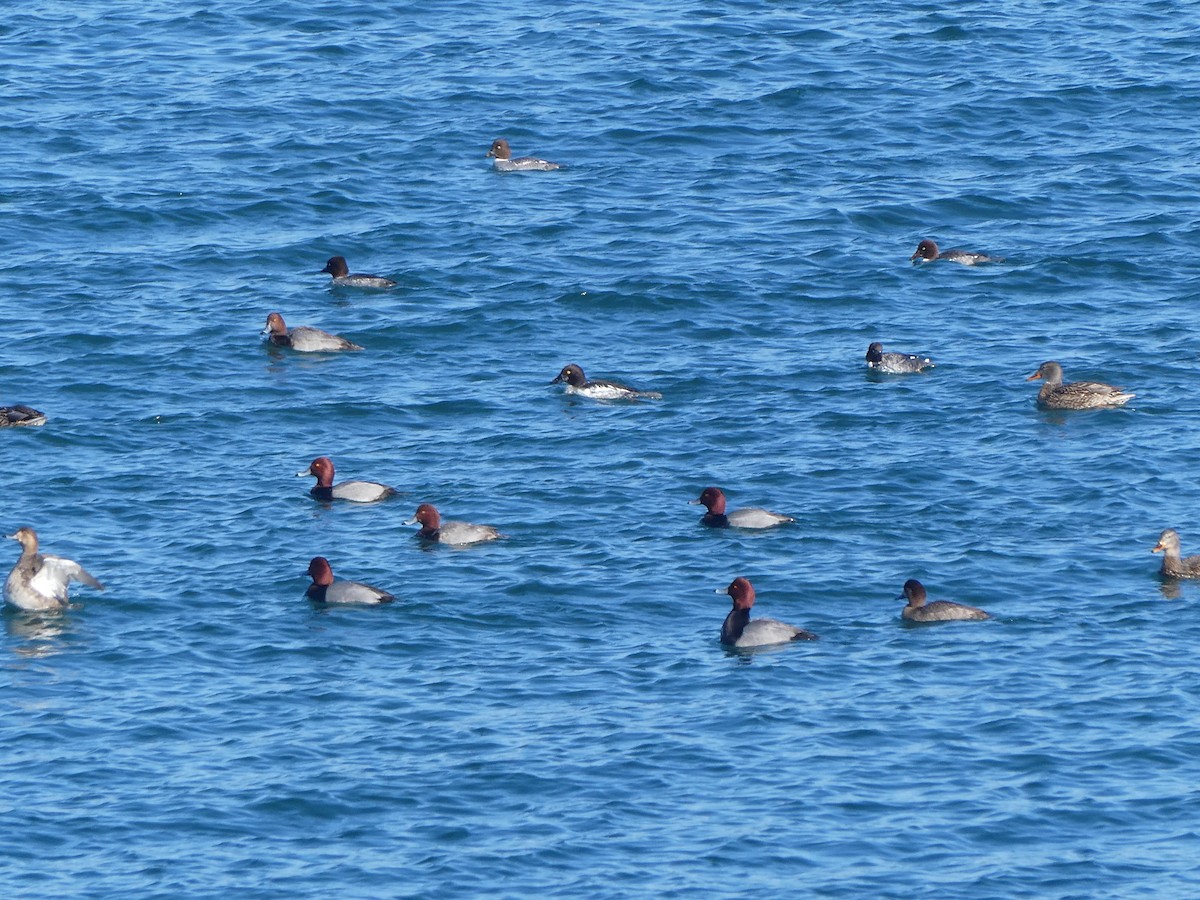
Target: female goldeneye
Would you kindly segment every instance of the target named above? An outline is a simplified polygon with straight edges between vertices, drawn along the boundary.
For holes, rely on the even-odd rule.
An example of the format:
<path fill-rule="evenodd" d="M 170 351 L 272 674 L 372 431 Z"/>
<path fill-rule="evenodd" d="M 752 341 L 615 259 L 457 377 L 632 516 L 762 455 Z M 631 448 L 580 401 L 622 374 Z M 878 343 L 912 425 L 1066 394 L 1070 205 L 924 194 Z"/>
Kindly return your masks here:
<path fill-rule="evenodd" d="M 969 620 L 982 620 L 991 618 L 990 614 L 978 608 L 949 601 L 926 602 L 927 595 L 924 586 L 916 579 L 910 579 L 905 582 L 902 594 L 895 599 L 907 599 L 907 603 L 901 614 L 905 620 L 916 622 L 927 622 Z"/>
<path fill-rule="evenodd" d="M 417 508 L 413 517 L 405 522 L 406 525 L 418 524 L 422 526 L 416 537 L 426 541 L 459 546 L 495 540 L 504 537 L 494 526 L 474 524 L 460 521 L 442 521 L 438 511 L 432 504 L 424 503 Z"/>
<path fill-rule="evenodd" d="M 1200 554 L 1181 559 L 1181 544 L 1179 535 L 1174 529 L 1168 528 L 1161 533 L 1157 543 L 1152 552 L 1163 552 L 1164 556 L 1160 572 L 1164 577 L 1177 578 L 1200 578 Z"/>
<path fill-rule="evenodd" d="M 931 368 L 935 366 L 930 358 L 898 352 L 884 352 L 880 342 L 873 342 L 869 346 L 865 357 L 868 367 L 885 374 L 902 374 L 919 372 L 926 368 Z"/>
<path fill-rule="evenodd" d="M 983 263 L 990 263 L 1003 262 L 1003 258 L 982 253 L 966 251 L 959 249 L 951 249 L 940 252 L 938 246 L 933 240 L 925 239 L 920 241 L 914 253 L 910 258 L 910 262 L 914 263 L 938 260 L 945 260 L 971 266 Z"/>
<path fill-rule="evenodd" d="M 749 580 L 743 577 L 736 577 L 726 589 L 716 589 L 715 593 L 725 593 L 732 597 L 732 608 L 721 628 L 720 643 L 741 648 L 764 646 L 800 640 L 814 640 L 818 637 L 811 632 L 771 619 L 750 619 L 750 610 L 755 601 L 755 591 Z"/>
<path fill-rule="evenodd" d="M 524 157 L 512 158 L 509 144 L 506 139 L 501 138 L 494 141 L 486 156 L 494 159 L 494 167 L 496 171 L 504 172 L 517 171 L 550 171 L 565 168 L 560 164 L 533 157 Z"/>
<path fill-rule="evenodd" d="M 24 405 L 15 405 L 13 406 L 0 407 L 0 427 L 13 427 L 40 426 L 45 424 L 47 419 L 44 413 Z"/>
<path fill-rule="evenodd" d="M 624 384 L 606 380 L 588 381 L 580 366 L 569 363 L 549 384 L 566 383 L 566 392 L 578 394 L 594 399 L 603 400 L 626 399 L 630 400 L 643 399 L 662 399 L 662 394 L 655 391 L 643 391 Z"/>
<path fill-rule="evenodd" d="M 61 610 L 69 604 L 68 587 L 71 581 L 85 584 L 102 591 L 104 586 L 77 563 L 71 560 L 38 552 L 38 536 L 32 528 L 23 527 L 5 537 L 18 541 L 24 550 L 10 573 L 5 584 L 5 597 L 9 604 L 22 610 L 33 611 Z"/>
<path fill-rule="evenodd" d="M 333 604 L 379 604 L 391 602 L 395 599 L 394 595 L 380 589 L 358 582 L 334 579 L 331 566 L 325 557 L 317 556 L 311 560 L 306 573 L 312 578 L 312 584 L 306 589 L 306 596 L 317 602 Z"/>
<path fill-rule="evenodd" d="M 393 280 L 375 275 L 361 274 L 350 274 L 346 259 L 341 256 L 334 256 L 329 259 L 325 267 L 318 274 L 330 274 L 332 278 L 332 285 L 340 287 L 351 287 L 375 289 L 384 289 L 395 287 L 397 282 Z"/>
<path fill-rule="evenodd" d="M 365 481 L 353 480 L 334 485 L 333 481 L 335 470 L 332 460 L 326 456 L 314 459 L 308 468 L 296 473 L 298 478 L 312 475 L 317 478 L 317 484 L 310 489 L 310 494 L 318 500 L 327 501 L 338 499 L 361 503 L 369 503 L 397 495 L 397 490 L 384 484 Z"/>
<path fill-rule="evenodd" d="M 750 529 L 764 529 L 787 523 L 796 522 L 794 518 L 759 508 L 745 508 L 726 512 L 726 499 L 721 489 L 714 487 L 706 487 L 697 499 L 688 501 L 690 505 L 705 505 L 707 512 L 699 521 L 706 526 L 716 528 L 732 527 Z"/>
<path fill-rule="evenodd" d="M 1044 379 L 1037 398 L 1037 403 L 1044 408 L 1057 409 L 1083 409 L 1119 407 L 1135 397 L 1134 393 L 1107 384 L 1087 381 L 1063 383 L 1063 370 L 1057 362 L 1047 361 L 1042 364 L 1036 372 L 1026 378 L 1027 381 Z"/>
<path fill-rule="evenodd" d="M 280 313 L 272 311 L 267 318 L 265 327 L 262 334 L 268 337 L 269 343 L 278 346 L 287 347 L 300 352 L 319 352 L 349 350 L 363 350 L 364 348 L 344 338 L 313 327 L 304 326 L 288 329 Z"/>

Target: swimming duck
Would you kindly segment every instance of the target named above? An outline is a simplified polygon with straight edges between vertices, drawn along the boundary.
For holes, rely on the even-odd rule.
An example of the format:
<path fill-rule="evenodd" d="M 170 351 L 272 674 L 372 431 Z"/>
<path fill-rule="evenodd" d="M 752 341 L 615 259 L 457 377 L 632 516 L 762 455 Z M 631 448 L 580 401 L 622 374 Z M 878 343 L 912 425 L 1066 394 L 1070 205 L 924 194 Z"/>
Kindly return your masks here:
<path fill-rule="evenodd" d="M 1168 528 L 1161 533 L 1157 543 L 1152 552 L 1164 552 L 1160 573 L 1165 577 L 1178 578 L 1200 578 L 1200 554 L 1181 559 L 1181 548 L 1180 537 L 1174 529 Z"/>
<path fill-rule="evenodd" d="M 300 326 L 288 329 L 280 313 L 272 311 L 267 318 L 265 327 L 262 333 L 271 344 L 292 349 L 301 352 L 319 352 L 349 350 L 363 350 L 364 348 L 342 337 L 308 326 Z"/>
<path fill-rule="evenodd" d="M 416 536 L 426 541 L 458 546 L 462 546 L 499 539 L 503 536 L 494 526 L 480 525 L 459 521 L 441 521 L 439 511 L 431 504 L 423 503 L 417 509 L 413 517 L 405 522 L 406 525 L 419 524 L 423 526 Z"/>
<path fill-rule="evenodd" d="M 902 594 L 895 599 L 907 599 L 907 604 L 902 611 L 902 618 L 915 622 L 926 622 L 972 620 L 982 620 L 991 618 L 990 614 L 981 609 L 948 601 L 935 601 L 931 603 L 926 602 L 926 590 L 920 582 L 914 579 L 910 579 L 905 582 Z"/>
<path fill-rule="evenodd" d="M 750 619 L 750 610 L 755 601 L 755 591 L 749 580 L 743 577 L 736 577 L 726 589 L 718 589 L 714 592 L 728 594 L 733 600 L 732 609 L 722 625 L 720 640 L 722 644 L 743 648 L 785 643 L 798 640 L 814 640 L 818 637 L 811 632 L 771 619 Z"/>
<path fill-rule="evenodd" d="M 378 289 L 384 289 L 395 287 L 397 282 L 393 280 L 375 275 L 361 274 L 351 274 L 345 258 L 341 256 L 334 256 L 327 261 L 326 265 L 318 274 L 330 274 L 333 286 Z"/>
<path fill-rule="evenodd" d="M 865 357 L 868 367 L 886 374 L 902 374 L 919 372 L 926 368 L 934 367 L 932 360 L 921 356 L 896 352 L 883 352 L 881 342 L 872 342 L 869 346 Z"/>
<path fill-rule="evenodd" d="M 24 550 L 10 573 L 5 584 L 5 596 L 8 603 L 22 610 L 33 611 L 61 610 L 69 604 L 68 585 L 73 581 L 104 591 L 104 586 L 77 563 L 71 560 L 38 552 L 38 536 L 32 528 L 23 527 L 5 537 L 18 541 Z"/>
<path fill-rule="evenodd" d="M 726 499 L 721 489 L 707 486 L 696 500 L 688 501 L 690 505 L 705 505 L 707 512 L 699 521 L 708 527 L 719 528 L 731 527 L 750 529 L 764 529 L 787 523 L 796 522 L 794 518 L 759 508 L 745 508 L 726 513 Z"/>
<path fill-rule="evenodd" d="M 524 157 L 512 158 L 509 144 L 506 139 L 501 138 L 494 141 L 486 156 L 494 159 L 494 167 L 496 171 L 506 172 L 513 171 L 550 171 L 559 169 L 564 167 L 556 163 L 533 157 Z"/>
<path fill-rule="evenodd" d="M 47 419 L 44 413 L 24 405 L 16 405 L 12 406 L 0 407 L 0 427 L 40 426 L 45 424 Z"/>
<path fill-rule="evenodd" d="M 1027 380 L 1045 379 L 1037 398 L 1037 403 L 1043 407 L 1053 409 L 1081 409 L 1119 407 L 1134 398 L 1135 394 L 1107 384 L 1087 381 L 1063 383 L 1063 370 L 1057 362 L 1046 361 Z"/>
<path fill-rule="evenodd" d="M 920 241 L 910 261 L 914 263 L 938 260 L 946 260 L 970 266 L 982 263 L 1003 262 L 1003 257 L 994 257 L 987 254 L 966 251 L 959 249 L 951 249 L 944 251 L 939 251 L 938 245 L 931 238 Z"/>
<path fill-rule="evenodd" d="M 605 380 L 588 381 L 581 367 L 575 364 L 568 364 L 549 384 L 566 383 L 566 392 L 577 394 L 599 400 L 607 400 L 624 399 L 628 400 L 647 399 L 662 399 L 662 394 L 655 391 L 643 391 L 621 383 Z"/>
<path fill-rule="evenodd" d="M 317 484 L 310 489 L 310 494 L 318 500 L 327 501 L 338 499 L 361 503 L 369 503 L 397 495 L 396 489 L 383 484 L 365 481 L 352 480 L 333 485 L 335 470 L 331 459 L 327 457 L 315 458 L 308 468 L 296 473 L 298 478 L 312 475 L 317 478 Z"/>
<path fill-rule="evenodd" d="M 392 594 L 377 588 L 357 582 L 334 579 L 331 566 L 325 557 L 318 556 L 311 559 L 307 572 L 314 582 L 306 589 L 306 596 L 317 602 L 336 604 L 379 604 L 391 602 L 396 599 Z"/>

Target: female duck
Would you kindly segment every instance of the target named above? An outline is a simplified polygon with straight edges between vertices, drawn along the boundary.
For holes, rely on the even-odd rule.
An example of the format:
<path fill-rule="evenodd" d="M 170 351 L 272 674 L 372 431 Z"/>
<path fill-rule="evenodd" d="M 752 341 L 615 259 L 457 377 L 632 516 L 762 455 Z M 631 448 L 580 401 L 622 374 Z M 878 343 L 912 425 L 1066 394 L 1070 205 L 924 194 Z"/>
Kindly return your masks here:
<path fill-rule="evenodd" d="M 339 287 L 349 287 L 373 289 L 388 289 L 396 286 L 397 282 L 393 280 L 375 275 L 361 274 L 351 274 L 346 259 L 341 256 L 334 256 L 327 261 L 326 265 L 318 274 L 330 274 L 332 279 L 332 285 Z"/>
<path fill-rule="evenodd" d="M 494 141 L 486 156 L 494 159 L 494 169 L 499 172 L 522 171 L 551 171 L 563 168 L 560 164 L 533 157 L 524 157 L 512 158 L 509 144 L 506 139 L 501 138 Z"/>
<path fill-rule="evenodd" d="M 1174 529 L 1168 528 L 1161 533 L 1157 543 L 1152 552 L 1163 552 L 1164 555 L 1160 572 L 1162 576 L 1172 578 L 1200 578 L 1200 555 L 1190 556 L 1186 558 L 1181 558 L 1181 544 L 1179 535 Z"/>
<path fill-rule="evenodd" d="M 722 626 L 720 640 L 722 644 L 742 648 L 756 647 L 802 640 L 814 640 L 818 637 L 811 632 L 771 619 L 750 620 L 750 610 L 755 601 L 755 591 L 749 580 L 743 577 L 736 577 L 726 589 L 717 589 L 715 593 L 727 593 L 733 599 L 733 605 Z"/>
<path fill-rule="evenodd" d="M 419 524 L 423 527 L 416 535 L 422 540 L 457 546 L 462 546 L 499 539 L 504 536 L 494 527 L 458 521 L 442 521 L 438 510 L 431 504 L 423 503 L 417 509 L 413 517 L 405 522 L 406 525 Z"/>
<path fill-rule="evenodd" d="M 979 608 L 947 601 L 926 602 L 927 595 L 924 586 L 916 579 L 910 579 L 905 582 L 902 594 L 895 599 L 907 599 L 907 603 L 901 614 L 905 620 L 916 622 L 958 621 L 967 620 L 983 620 L 991 618 L 990 614 Z"/>
<path fill-rule="evenodd" d="M 331 459 L 327 457 L 315 458 L 308 468 L 297 473 L 297 478 L 312 475 L 317 478 L 317 484 L 310 489 L 310 494 L 316 499 L 328 502 L 336 499 L 360 503 L 372 503 L 398 494 L 395 488 L 379 483 L 354 480 L 333 485 L 335 470 Z"/>
<path fill-rule="evenodd" d="M 880 342 L 873 342 L 869 346 L 865 357 L 868 367 L 885 374 L 903 374 L 920 372 L 925 369 L 934 367 L 932 359 L 915 355 L 897 352 L 884 352 Z"/>
<path fill-rule="evenodd" d="M 69 604 L 68 585 L 73 581 L 104 591 L 103 585 L 77 563 L 71 560 L 38 552 L 38 536 L 32 528 L 24 527 L 5 537 L 18 541 L 24 550 L 9 575 L 5 585 L 5 597 L 9 604 L 20 609 L 30 611 L 58 611 Z"/>
<path fill-rule="evenodd" d="M 272 311 L 267 318 L 265 327 L 262 333 L 271 344 L 292 349 L 301 352 L 321 352 L 347 350 L 363 350 L 364 348 L 344 338 L 313 327 L 303 326 L 288 329 L 280 313 Z"/>
<path fill-rule="evenodd" d="M 588 381 L 581 367 L 575 364 L 568 364 L 549 384 L 565 383 L 567 392 L 599 400 L 618 400 L 661 399 L 663 394 L 653 391 L 643 391 L 621 383 L 605 380 Z"/>
<path fill-rule="evenodd" d="M 357 582 L 334 579 L 331 567 L 326 558 L 319 556 L 311 559 L 307 572 L 313 582 L 306 591 L 306 596 L 317 602 L 332 604 L 380 604 L 395 601 L 394 595 L 380 589 Z"/>
<path fill-rule="evenodd" d="M 1026 378 L 1027 381 L 1044 379 L 1037 398 L 1038 406 L 1050 409 L 1082 409 L 1119 407 L 1134 398 L 1135 394 L 1107 384 L 1087 381 L 1063 383 L 1063 370 L 1057 362 L 1047 361 L 1042 364 L 1036 372 Z"/>
<path fill-rule="evenodd" d="M 796 522 L 794 518 L 759 508 L 745 508 L 726 512 L 726 499 L 721 489 L 707 486 L 696 500 L 689 501 L 689 505 L 704 505 L 708 512 L 699 520 L 704 525 L 714 528 L 732 527 L 750 529 L 764 529 L 787 523 Z"/>
<path fill-rule="evenodd" d="M 930 239 L 920 241 L 914 253 L 910 258 L 910 262 L 915 264 L 938 260 L 945 260 L 969 266 L 985 263 L 1002 262 L 1003 257 L 994 257 L 986 254 L 955 249 L 940 251 L 936 242 Z"/>
<path fill-rule="evenodd" d="M 12 406 L 0 407 L 0 427 L 40 426 L 45 424 L 47 419 L 44 413 L 24 405 L 16 405 Z"/>

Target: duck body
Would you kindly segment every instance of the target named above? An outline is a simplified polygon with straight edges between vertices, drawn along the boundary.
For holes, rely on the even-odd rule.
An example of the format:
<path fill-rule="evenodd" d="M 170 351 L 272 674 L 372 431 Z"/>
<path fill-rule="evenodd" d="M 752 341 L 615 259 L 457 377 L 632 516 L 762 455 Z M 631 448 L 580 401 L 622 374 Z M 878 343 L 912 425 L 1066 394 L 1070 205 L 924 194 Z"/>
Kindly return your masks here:
<path fill-rule="evenodd" d="M 390 593 L 359 582 L 334 579 L 331 567 L 325 557 L 314 557 L 310 562 L 307 573 L 314 581 L 306 591 L 306 596 L 317 602 L 329 604 L 357 604 L 374 605 L 392 602 L 396 598 Z"/>
<path fill-rule="evenodd" d="M 914 264 L 940 260 L 954 262 L 964 265 L 971 266 L 987 263 L 1003 262 L 1003 257 L 995 257 L 987 254 L 956 249 L 940 251 L 935 241 L 928 239 L 923 239 L 918 245 L 910 260 Z"/>
<path fill-rule="evenodd" d="M 47 418 L 44 413 L 25 405 L 16 405 L 12 406 L 0 407 L 0 427 L 29 427 L 45 425 Z"/>
<path fill-rule="evenodd" d="M 397 286 L 397 281 L 374 275 L 350 273 L 348 265 L 344 257 L 335 256 L 328 259 L 326 266 L 317 274 L 331 274 L 331 284 L 338 287 L 347 287 L 371 289 L 387 289 Z"/>
<path fill-rule="evenodd" d="M 619 400 L 662 399 L 662 394 L 655 391 L 644 391 L 618 382 L 606 380 L 588 380 L 581 367 L 575 364 L 569 364 L 549 383 L 554 384 L 561 383 L 565 384 L 567 393 L 576 394 L 596 400 Z"/>
<path fill-rule="evenodd" d="M 406 525 L 418 524 L 422 526 L 416 536 L 423 541 L 456 546 L 465 546 L 499 539 L 504 536 L 494 527 L 459 521 L 442 521 L 439 511 L 431 504 L 419 505 L 413 517 L 405 522 Z"/>
<path fill-rule="evenodd" d="M 1064 383 L 1062 367 L 1056 362 L 1046 361 L 1027 380 L 1044 379 L 1037 398 L 1038 406 L 1049 409 L 1073 410 L 1120 407 L 1135 397 L 1134 393 L 1103 383 L 1085 381 Z"/>
<path fill-rule="evenodd" d="M 308 491 L 316 499 L 327 502 L 338 500 L 360 503 L 373 503 L 399 494 L 395 488 L 379 483 L 357 480 L 346 481 L 335 485 L 333 481 L 335 469 L 332 460 L 327 457 L 318 457 L 310 464 L 309 468 L 296 473 L 298 478 L 312 475 L 317 478 L 317 484 Z"/>
<path fill-rule="evenodd" d="M 920 372 L 927 368 L 931 368 L 935 366 L 930 358 L 915 355 L 896 352 L 884 352 L 880 342 L 872 342 L 869 347 L 865 357 L 868 367 L 885 374 L 903 374 Z"/>
<path fill-rule="evenodd" d="M 349 350 L 363 350 L 364 348 L 340 336 L 309 326 L 300 326 L 288 329 L 280 313 L 272 311 L 267 318 L 266 325 L 262 333 L 272 345 L 293 349 L 299 352 L 327 352 Z"/>
<path fill-rule="evenodd" d="M 802 640 L 815 640 L 818 636 L 808 631 L 770 618 L 750 619 L 750 611 L 755 601 L 754 588 L 745 577 L 737 577 L 726 589 L 718 589 L 716 593 L 728 593 L 733 601 L 733 607 L 721 627 L 720 642 L 725 645 L 740 648 L 749 648 L 779 644 Z"/>
<path fill-rule="evenodd" d="M 761 508 L 746 508 L 730 511 L 726 510 L 726 498 L 720 488 L 708 487 L 703 490 L 699 498 L 688 502 L 692 505 L 705 505 L 707 512 L 700 520 L 703 525 L 713 528 L 723 528 L 764 529 L 795 522 L 794 518 L 780 514 Z"/>
<path fill-rule="evenodd" d="M 1158 541 L 1152 552 L 1164 552 L 1160 574 L 1167 578 L 1200 578 L 1200 556 L 1195 555 L 1185 558 L 1181 558 L 1181 544 L 1179 534 L 1173 529 L 1168 528 L 1161 533 Z"/>
<path fill-rule="evenodd" d="M 72 582 L 78 582 L 103 591 L 105 587 L 78 563 L 71 560 L 39 552 L 36 532 L 32 528 L 23 527 L 13 534 L 5 536 L 21 543 L 23 551 L 5 582 L 5 598 L 10 605 L 26 611 L 59 611 L 69 604 L 68 586 Z"/>
<path fill-rule="evenodd" d="M 932 622 L 982 620 L 990 619 L 991 615 L 981 609 L 949 601 L 941 601 L 927 602 L 925 588 L 918 580 L 911 579 L 905 582 L 902 594 L 895 599 L 904 599 L 908 601 L 901 613 L 903 619 L 914 622 Z"/>
<path fill-rule="evenodd" d="M 494 170 L 501 172 L 524 171 L 551 171 L 564 168 L 562 165 L 542 159 L 528 156 L 513 158 L 509 144 L 506 139 L 495 139 L 486 155 L 494 160 Z"/>

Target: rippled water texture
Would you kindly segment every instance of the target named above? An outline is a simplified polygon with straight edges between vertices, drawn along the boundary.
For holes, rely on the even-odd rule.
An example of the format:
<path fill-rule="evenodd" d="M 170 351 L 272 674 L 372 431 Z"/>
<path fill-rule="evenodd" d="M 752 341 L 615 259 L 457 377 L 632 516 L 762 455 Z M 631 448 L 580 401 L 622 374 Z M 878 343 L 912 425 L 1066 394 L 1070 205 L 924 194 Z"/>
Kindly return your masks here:
<path fill-rule="evenodd" d="M 767 2 L 511 5 L 216 2 L 46 5 L 0 9 L 0 238 L 5 246 L 0 401 L 39 407 L 49 424 L 0 433 L 6 488 L 3 533 L 32 525 L 48 551 L 78 560 L 107 584 L 55 618 L 3 614 L 0 798 L 4 896 L 503 896 L 1188 897 L 1200 894 L 1197 848 L 1199 584 L 1162 584 L 1150 548 L 1169 525 L 1199 554 L 1197 342 L 1200 71 L 1194 7 L 1170 2 L 904 4 L 859 0 L 798 12 Z M 743 655 L 717 643 L 735 575 L 754 581 L 760 614 L 814 630 L 822 640 Z M 1052 358 L 1073 378 L 1111 382 L 1138 394 L 1125 410 L 1047 414 L 1024 378 Z M 503 530 L 506 540 L 464 550 L 420 547 L 404 523 L 419 502 Z M 375 506 L 319 505 L 293 474 L 329 454 L 339 475 L 394 484 L 405 495 Z M 319 553 L 339 576 L 378 585 L 402 598 L 388 607 L 319 609 L 304 599 L 308 560 Z M 733 507 L 765 505 L 799 521 L 763 534 L 704 530 L 690 501 L 707 485 L 723 486 Z M 895 598 L 906 578 L 995 615 L 989 622 L 905 627 Z M 271 310 L 361 343 L 363 353 L 302 355 L 266 348 L 258 334 Z M 663 393 L 659 401 L 595 404 L 547 384 L 566 363 Z M 872 340 L 937 362 L 920 376 L 870 375 L 863 354 Z M 483 154 L 502 135 L 515 150 L 567 164 L 560 172 L 498 175 Z M 331 255 L 400 283 L 387 293 L 337 289 L 319 271 Z M 909 265 L 918 240 L 1005 256 L 993 266 Z"/>

